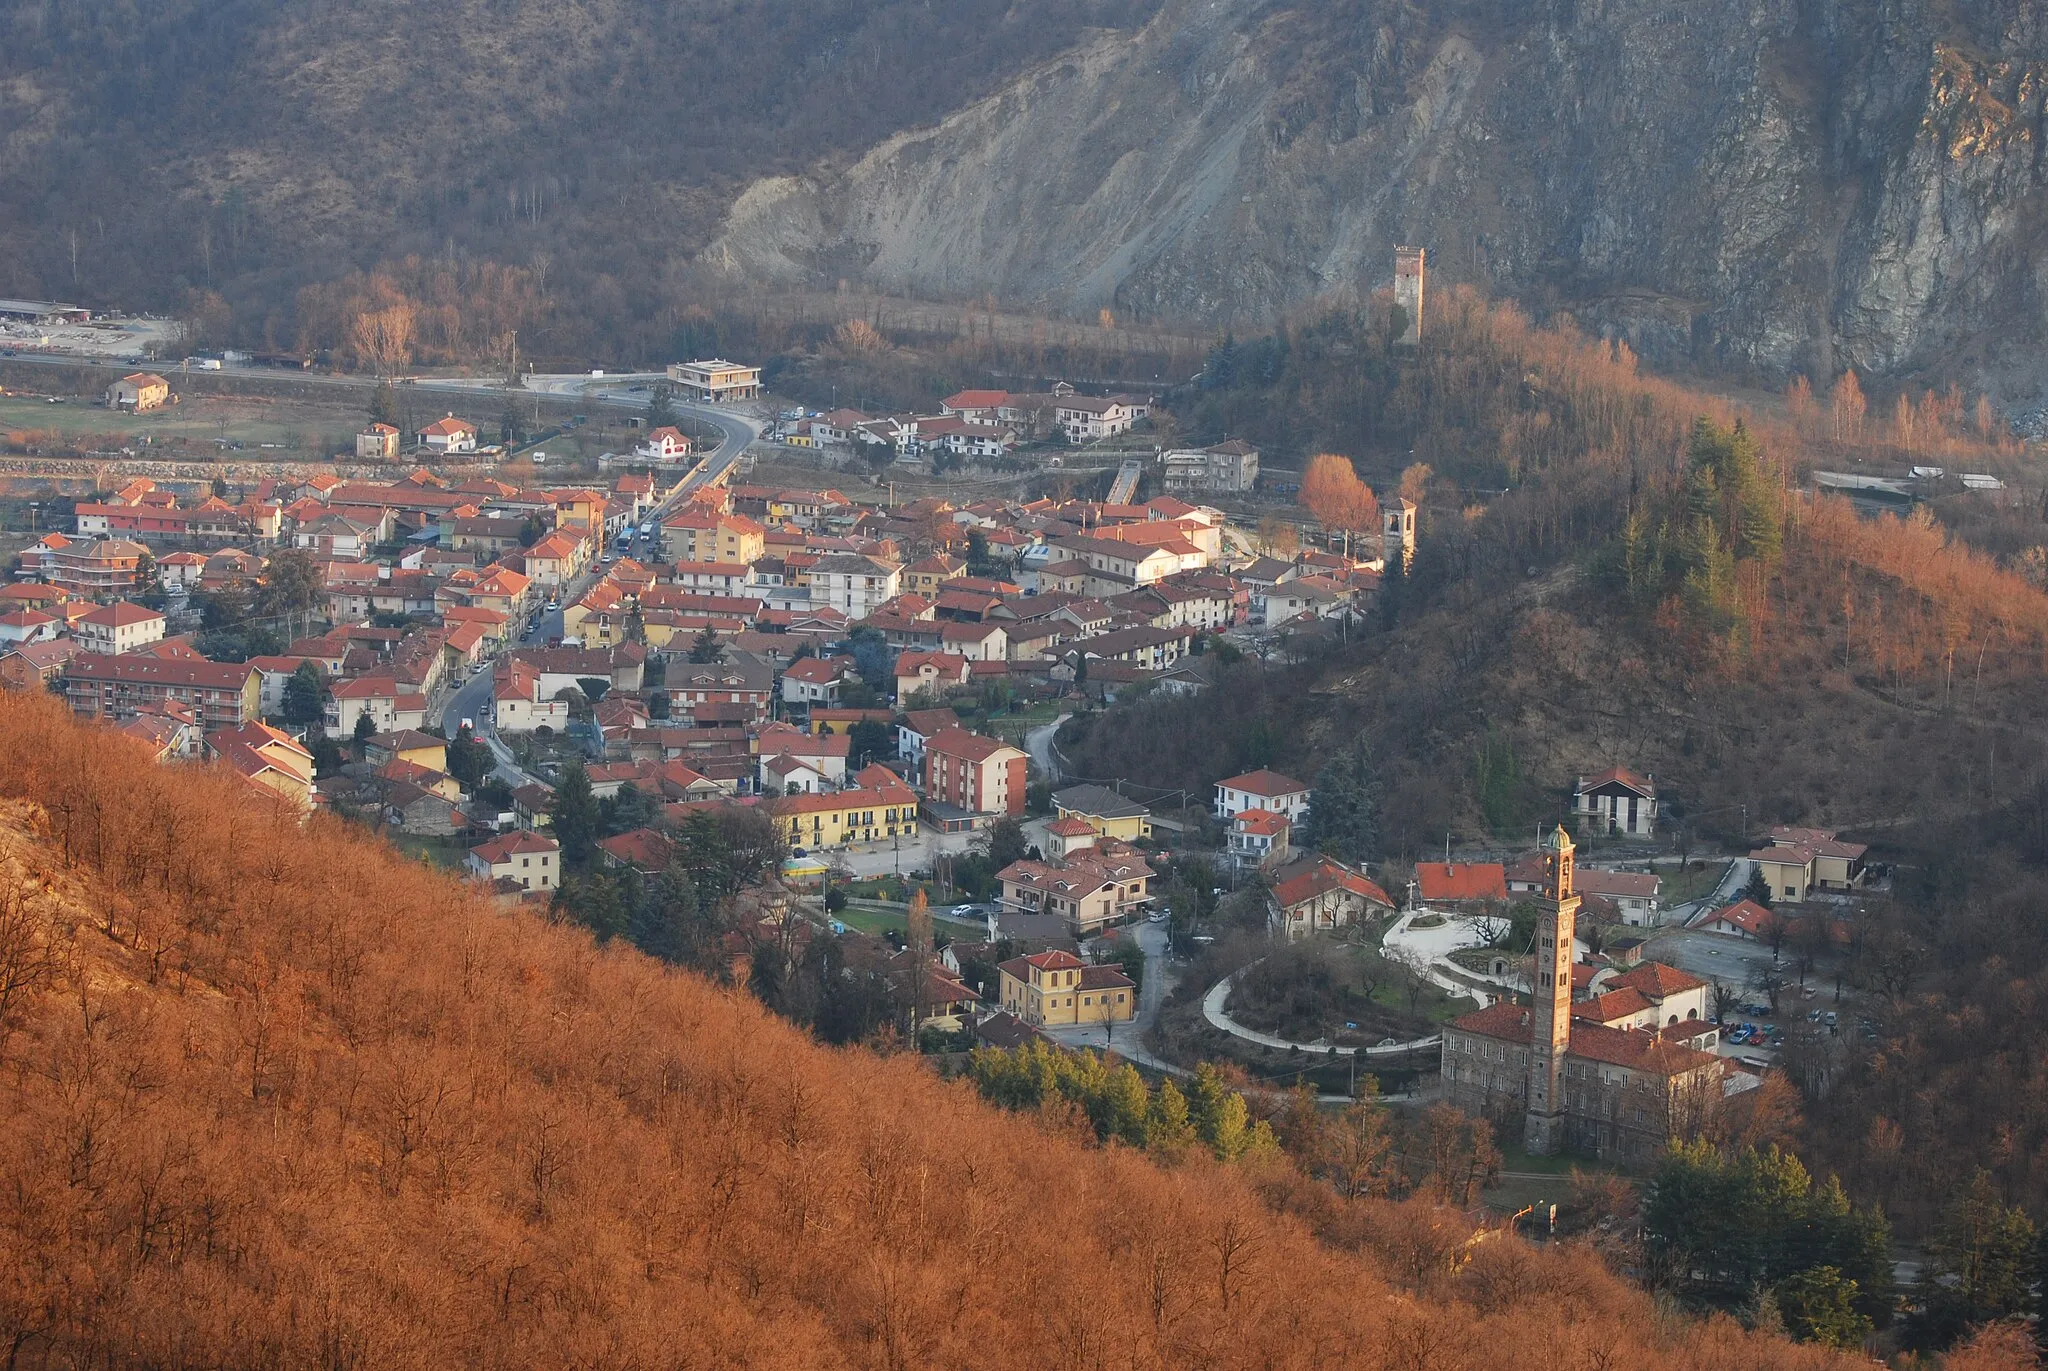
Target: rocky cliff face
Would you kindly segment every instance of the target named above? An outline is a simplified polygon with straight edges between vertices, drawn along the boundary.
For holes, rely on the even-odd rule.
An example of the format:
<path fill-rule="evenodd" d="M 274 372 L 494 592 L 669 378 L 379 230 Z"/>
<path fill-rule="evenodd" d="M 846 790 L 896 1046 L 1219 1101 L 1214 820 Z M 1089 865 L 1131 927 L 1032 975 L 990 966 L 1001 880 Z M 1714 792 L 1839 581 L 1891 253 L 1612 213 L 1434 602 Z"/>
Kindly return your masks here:
<path fill-rule="evenodd" d="M 2015 400 L 2048 386 L 2037 357 L 2048 256 L 2039 201 L 2048 81 L 2048 6 L 2027 0 L 1557 0 L 1329 0 L 1294 5 L 1172 0 L 1142 32 L 1097 36 L 935 127 L 889 139 L 849 166 L 755 183 L 738 200 L 706 260 L 750 279 L 829 286 L 842 279 L 914 293 L 1255 328 L 1316 295 L 1361 293 L 1389 281 L 1393 243 L 1428 247 L 1434 281 L 1471 280 L 1621 335 L 1654 359 L 1828 377 L 1847 365 L 1886 374 L 1989 374 Z"/>

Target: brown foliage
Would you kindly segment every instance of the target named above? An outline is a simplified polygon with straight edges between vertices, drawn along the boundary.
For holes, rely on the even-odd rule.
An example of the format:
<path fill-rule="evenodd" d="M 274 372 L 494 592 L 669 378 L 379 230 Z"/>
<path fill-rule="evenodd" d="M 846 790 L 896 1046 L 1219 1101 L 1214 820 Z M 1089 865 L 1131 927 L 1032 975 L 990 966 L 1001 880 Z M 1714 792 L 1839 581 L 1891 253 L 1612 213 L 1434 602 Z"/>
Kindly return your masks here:
<path fill-rule="evenodd" d="M 155 768 L 127 738 L 70 720 L 53 700 L 0 698 L 0 857 L 32 882 L 42 938 L 64 951 L 59 979 L 32 991 L 0 1067 L 0 1331 L 12 1366 L 616 1366 L 991 1367 L 1029 1361 L 1088 1367 L 1465 1366 L 1478 1356 L 1504 1371 L 1577 1363 L 1599 1346 L 1616 1366 L 1658 1364 L 1676 1371 L 1841 1366 L 1826 1354 L 1740 1333 L 1659 1320 L 1647 1299 L 1579 1258 L 1501 1248 L 1474 1262 L 1471 1223 L 1430 1204 L 1341 1203 L 1319 1186 L 1322 1243 L 1262 1203 L 1253 1181 L 1194 1157 L 1168 1172 L 1128 1149 L 1090 1149 L 984 1106 L 909 1058 L 821 1050 L 741 996 L 534 917 L 491 909 L 442 877 L 323 817 L 304 827 L 217 771 Z M 1389 1276 L 1415 1289 L 1419 1303 L 1394 1298 Z"/>
<path fill-rule="evenodd" d="M 1941 1363 L 1945 1371 L 2033 1371 L 2040 1363 L 2033 1336 L 2025 1323 L 2014 1321 L 1988 1325 L 1980 1330 L 1966 1343 L 1946 1356 Z"/>
<path fill-rule="evenodd" d="M 1372 489 L 1358 478 L 1349 459 L 1332 454 L 1318 454 L 1308 463 L 1301 482 L 1300 501 L 1326 528 L 1348 534 L 1377 531 L 1380 520 L 1378 503 Z"/>

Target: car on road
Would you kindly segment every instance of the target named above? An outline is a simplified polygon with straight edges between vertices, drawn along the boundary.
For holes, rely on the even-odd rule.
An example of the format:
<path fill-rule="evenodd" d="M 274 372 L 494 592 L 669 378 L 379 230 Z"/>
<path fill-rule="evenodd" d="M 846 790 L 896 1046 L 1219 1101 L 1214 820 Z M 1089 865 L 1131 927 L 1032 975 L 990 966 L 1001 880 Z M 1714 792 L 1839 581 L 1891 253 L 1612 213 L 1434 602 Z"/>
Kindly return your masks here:
<path fill-rule="evenodd" d="M 978 912 L 977 906 L 970 904 L 961 904 L 953 907 L 950 911 L 951 916 L 958 918 L 972 916 Z"/>
<path fill-rule="evenodd" d="M 1147 921 L 1155 924 L 1167 922 L 1170 917 L 1169 911 L 1162 909 L 1149 913 Z"/>

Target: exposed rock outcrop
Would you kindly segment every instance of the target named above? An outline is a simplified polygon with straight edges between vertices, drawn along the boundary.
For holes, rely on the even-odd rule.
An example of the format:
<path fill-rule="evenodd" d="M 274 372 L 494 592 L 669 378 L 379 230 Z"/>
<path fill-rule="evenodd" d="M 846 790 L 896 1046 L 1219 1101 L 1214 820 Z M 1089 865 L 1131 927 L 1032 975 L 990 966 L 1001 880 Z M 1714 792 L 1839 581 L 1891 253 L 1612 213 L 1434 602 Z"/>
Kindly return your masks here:
<path fill-rule="evenodd" d="M 839 280 L 932 295 L 1258 328 L 1311 297 L 1365 291 L 1389 280 L 1394 242 L 1426 244 L 1436 277 L 1476 281 L 1624 335 L 1651 358 L 1787 373 L 1954 371 L 1990 375 L 2016 400 L 2048 384 L 2036 356 L 2048 253 L 2038 206 L 2048 47 L 2038 0 L 1985 0 L 1960 19 L 1938 0 L 1484 0 L 1329 0 L 1285 6 L 1174 0 L 1140 33 L 1098 35 L 935 127 L 891 138 L 850 166 L 756 183 L 739 198 L 706 260 L 745 278 L 824 287 Z"/>

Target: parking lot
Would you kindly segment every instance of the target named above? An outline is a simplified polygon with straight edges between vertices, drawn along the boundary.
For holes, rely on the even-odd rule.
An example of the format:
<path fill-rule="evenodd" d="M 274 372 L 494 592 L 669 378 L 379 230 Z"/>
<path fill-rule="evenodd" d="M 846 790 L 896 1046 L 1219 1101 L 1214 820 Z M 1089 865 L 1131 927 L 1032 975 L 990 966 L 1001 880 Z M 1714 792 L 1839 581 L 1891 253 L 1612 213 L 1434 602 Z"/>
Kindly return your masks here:
<path fill-rule="evenodd" d="M 1644 948 L 1648 956 L 1709 981 L 1717 981 L 1739 991 L 1747 991 L 1756 968 L 1769 968 L 1773 959 L 1769 947 L 1723 934 L 1680 931 L 1658 936 Z M 1780 962 L 1781 973 L 1790 974 Z"/>

